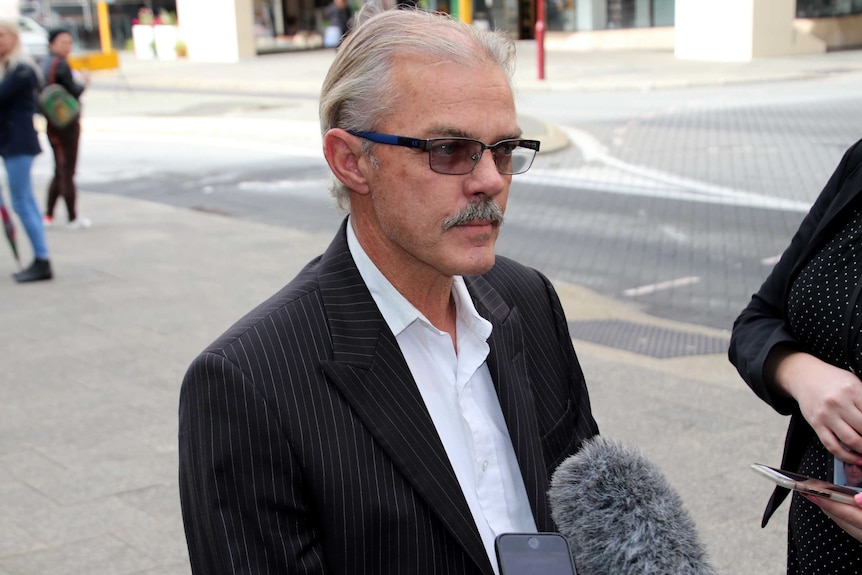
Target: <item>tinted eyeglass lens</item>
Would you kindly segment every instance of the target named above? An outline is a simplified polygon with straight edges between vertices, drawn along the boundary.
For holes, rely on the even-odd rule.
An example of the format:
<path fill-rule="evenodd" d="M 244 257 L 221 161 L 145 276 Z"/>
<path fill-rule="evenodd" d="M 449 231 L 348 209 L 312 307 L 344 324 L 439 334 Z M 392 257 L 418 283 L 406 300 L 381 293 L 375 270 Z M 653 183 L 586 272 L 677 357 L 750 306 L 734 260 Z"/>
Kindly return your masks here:
<path fill-rule="evenodd" d="M 523 165 L 523 154 L 518 152 L 530 151 L 519 148 L 516 142 L 505 141 L 498 144 L 492 150 L 498 171 L 503 174 L 511 174 L 518 173 L 516 169 Z"/>
<path fill-rule="evenodd" d="M 499 172 L 503 174 L 520 174 L 527 171 L 530 167 L 535 156 L 535 150 L 520 146 L 518 140 L 501 142 L 492 150 L 494 154 L 496 164 Z"/>
<path fill-rule="evenodd" d="M 480 141 L 465 139 L 459 139 L 445 140 L 441 139 L 433 141 L 429 150 L 430 165 L 433 170 L 441 174 L 462 175 L 470 173 L 478 163 L 484 150 L 484 145 Z M 527 171 L 530 167 L 535 156 L 535 150 L 519 146 L 519 140 L 502 141 L 491 149 L 498 172 L 505 175 L 519 174 Z"/>
<path fill-rule="evenodd" d="M 460 175 L 471 173 L 477 162 L 477 157 L 482 151 L 482 145 L 479 141 L 467 140 L 436 140 L 430 146 L 430 165 L 433 170 L 443 174 Z"/>
<path fill-rule="evenodd" d="M 520 174 L 525 172 L 530 168 L 536 153 L 534 150 L 525 148 L 518 147 L 513 150 L 511 155 L 508 160 L 509 162 L 509 171 L 503 173 Z M 498 160 L 498 169 L 500 164 L 500 160 Z"/>

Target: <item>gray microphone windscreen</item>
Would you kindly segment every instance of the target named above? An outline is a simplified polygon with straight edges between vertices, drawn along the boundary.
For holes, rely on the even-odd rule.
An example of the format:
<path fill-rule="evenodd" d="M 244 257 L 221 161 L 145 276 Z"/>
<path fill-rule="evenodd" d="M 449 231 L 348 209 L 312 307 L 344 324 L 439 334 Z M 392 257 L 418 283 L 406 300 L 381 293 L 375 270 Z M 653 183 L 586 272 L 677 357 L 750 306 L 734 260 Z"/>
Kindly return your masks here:
<path fill-rule="evenodd" d="M 568 539 L 579 575 L 715 575 L 716 571 L 710 564 L 694 522 L 683 505 L 682 499 L 667 481 L 659 468 L 648 460 L 639 450 L 611 439 L 597 436 L 584 443 L 580 451 L 564 460 L 553 474 L 549 496 L 553 518 L 562 534 Z"/>

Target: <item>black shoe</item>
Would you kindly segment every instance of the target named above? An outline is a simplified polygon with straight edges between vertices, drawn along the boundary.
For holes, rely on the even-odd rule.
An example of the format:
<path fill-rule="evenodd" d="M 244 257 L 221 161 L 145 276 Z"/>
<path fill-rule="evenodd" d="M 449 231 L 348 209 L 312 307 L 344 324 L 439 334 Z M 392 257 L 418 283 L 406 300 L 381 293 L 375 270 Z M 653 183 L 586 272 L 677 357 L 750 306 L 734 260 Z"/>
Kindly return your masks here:
<path fill-rule="evenodd" d="M 13 274 L 14 279 L 19 283 L 31 282 L 35 281 L 48 280 L 52 279 L 53 276 L 49 260 L 36 258 L 28 268 L 20 272 Z"/>

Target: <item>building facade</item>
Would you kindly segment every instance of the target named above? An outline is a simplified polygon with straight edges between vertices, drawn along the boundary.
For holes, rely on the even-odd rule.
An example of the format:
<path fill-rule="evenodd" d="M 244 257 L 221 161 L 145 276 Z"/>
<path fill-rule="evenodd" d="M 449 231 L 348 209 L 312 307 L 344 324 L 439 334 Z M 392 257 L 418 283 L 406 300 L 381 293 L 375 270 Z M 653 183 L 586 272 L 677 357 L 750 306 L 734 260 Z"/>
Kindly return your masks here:
<path fill-rule="evenodd" d="M 157 17 L 161 14 L 177 19 L 180 33 L 189 45 L 189 56 L 197 59 L 234 60 L 262 53 L 321 47 L 327 23 L 326 8 L 332 0 L 21 0 L 18 4 L 21 12 L 33 17 L 47 27 L 62 25 L 70 29 L 80 49 L 99 49 L 99 39 L 96 6 L 100 1 L 107 3 L 114 48 L 129 48 L 133 28 L 143 8 Z M 749 19 L 749 13 L 780 12 L 779 22 L 786 16 L 793 20 L 794 33 L 823 39 L 823 50 L 862 45 L 862 0 L 651 0 L 543 0 L 547 31 L 558 36 L 583 32 L 620 31 L 678 27 L 681 13 L 687 30 L 701 18 L 736 21 Z M 467 22 L 504 31 L 515 39 L 532 39 L 536 28 L 537 0 L 419 0 L 419 7 L 447 12 Z M 354 10 L 358 10 L 364 0 L 347 0 Z M 693 37 L 676 30 L 676 37 Z M 225 42 L 235 44 L 231 49 L 224 49 Z M 394 5 L 397 0 L 381 0 Z M 195 51 L 195 43 L 203 48 Z M 690 16 L 695 12 L 703 16 Z"/>

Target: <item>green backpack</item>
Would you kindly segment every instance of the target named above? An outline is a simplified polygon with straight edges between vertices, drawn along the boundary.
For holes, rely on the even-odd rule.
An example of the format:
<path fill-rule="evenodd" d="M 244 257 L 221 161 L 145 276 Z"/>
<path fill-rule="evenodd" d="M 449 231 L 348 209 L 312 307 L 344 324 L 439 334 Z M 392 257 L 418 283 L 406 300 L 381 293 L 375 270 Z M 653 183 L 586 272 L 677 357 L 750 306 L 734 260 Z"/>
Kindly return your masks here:
<path fill-rule="evenodd" d="M 54 75 L 60 58 L 56 58 L 52 64 L 47 85 L 39 91 L 38 98 L 39 108 L 49 123 L 56 127 L 61 128 L 65 127 L 79 118 L 81 110 L 80 102 L 62 86 L 54 83 Z"/>

